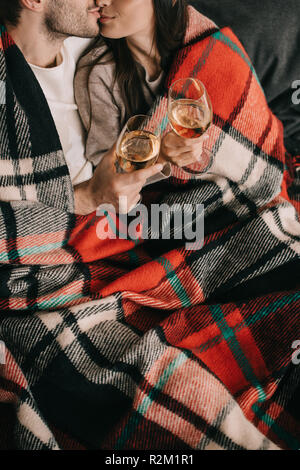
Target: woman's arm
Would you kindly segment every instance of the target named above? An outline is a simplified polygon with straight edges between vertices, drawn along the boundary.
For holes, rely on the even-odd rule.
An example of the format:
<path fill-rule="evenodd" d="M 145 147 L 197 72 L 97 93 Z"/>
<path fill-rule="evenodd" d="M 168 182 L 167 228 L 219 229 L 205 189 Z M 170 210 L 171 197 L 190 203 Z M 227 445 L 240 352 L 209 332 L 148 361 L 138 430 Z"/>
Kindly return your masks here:
<path fill-rule="evenodd" d="M 114 88 L 113 66 L 110 64 L 102 64 L 93 66 L 91 72 L 89 66 L 79 66 L 75 79 L 75 96 L 78 108 L 80 114 L 87 133 L 86 146 L 86 158 L 96 166 L 102 159 L 104 155 L 112 146 L 117 139 L 121 130 L 122 122 L 124 115 L 121 102 L 116 103 L 116 95 Z"/>
<path fill-rule="evenodd" d="M 90 109 L 90 126 L 87 137 L 86 146 L 86 158 L 92 162 L 95 167 L 102 159 L 104 155 L 116 141 L 122 129 L 121 118 L 122 120 L 121 111 L 115 102 L 112 92 L 108 89 L 106 84 L 101 80 L 94 82 L 90 82 L 88 88 L 91 102 Z"/>

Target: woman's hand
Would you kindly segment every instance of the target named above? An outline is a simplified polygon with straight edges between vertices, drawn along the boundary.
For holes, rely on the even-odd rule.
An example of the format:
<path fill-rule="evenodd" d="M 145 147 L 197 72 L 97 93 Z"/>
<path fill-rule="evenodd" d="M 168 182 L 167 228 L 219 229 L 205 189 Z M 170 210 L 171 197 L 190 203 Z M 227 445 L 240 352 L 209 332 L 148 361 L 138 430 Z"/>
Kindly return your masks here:
<path fill-rule="evenodd" d="M 117 174 L 114 165 L 116 158 L 115 145 L 103 158 L 97 167 L 92 177 L 89 181 L 79 184 L 74 188 L 75 200 L 75 213 L 81 215 L 86 215 L 96 210 L 102 204 L 109 204 L 113 205 L 117 213 L 128 213 L 133 206 L 138 203 L 140 196 L 140 192 L 146 181 L 150 177 L 161 171 L 164 165 L 158 163 L 151 167 L 126 174 Z M 123 197 L 121 208 L 119 197 Z"/>
<path fill-rule="evenodd" d="M 163 163 L 168 162 L 180 167 L 184 167 L 201 160 L 202 149 L 203 147 L 203 142 L 209 137 L 206 135 L 204 135 L 199 138 L 195 139 L 189 139 L 180 137 L 173 131 L 171 131 L 162 139 L 160 156 L 158 161 Z"/>

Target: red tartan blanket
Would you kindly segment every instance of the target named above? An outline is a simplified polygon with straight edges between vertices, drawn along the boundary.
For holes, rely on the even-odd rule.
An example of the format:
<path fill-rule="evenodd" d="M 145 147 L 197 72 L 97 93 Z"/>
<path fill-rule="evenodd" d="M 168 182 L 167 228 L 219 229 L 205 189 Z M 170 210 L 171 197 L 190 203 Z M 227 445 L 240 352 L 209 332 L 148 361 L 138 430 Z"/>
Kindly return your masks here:
<path fill-rule="evenodd" d="M 23 56 L 1 27 L 0 77 L 6 88 L 6 103 L 0 106 L 1 133 L 0 194 L 0 316 L 0 340 L 5 343 L 6 364 L 1 366 L 0 385 L 0 429 L 4 435 L 9 428 L 11 433 L 2 445 L 25 449 L 258 449 L 300 448 L 300 415 L 299 404 L 300 376 L 295 346 L 300 337 L 299 254 L 300 250 L 299 195 L 299 172 L 284 149 L 282 125 L 270 111 L 254 70 L 243 47 L 229 29 L 218 30 L 203 16 L 190 9 L 190 21 L 185 44 L 179 52 L 166 82 L 166 90 L 177 77 L 195 76 L 205 83 L 214 105 L 214 121 L 208 143 L 214 155 L 212 163 L 198 180 L 186 180 L 177 168 L 168 182 L 145 188 L 143 200 L 173 205 L 204 204 L 205 237 L 201 250 L 186 250 L 185 240 L 149 240 L 99 239 L 99 224 L 109 224 L 109 216 L 74 216 L 73 190 L 61 147 L 45 98 Z M 164 129 L 166 125 L 166 95 L 158 99 L 153 111 Z M 8 428 L 7 416 L 13 416 L 13 423 Z"/>

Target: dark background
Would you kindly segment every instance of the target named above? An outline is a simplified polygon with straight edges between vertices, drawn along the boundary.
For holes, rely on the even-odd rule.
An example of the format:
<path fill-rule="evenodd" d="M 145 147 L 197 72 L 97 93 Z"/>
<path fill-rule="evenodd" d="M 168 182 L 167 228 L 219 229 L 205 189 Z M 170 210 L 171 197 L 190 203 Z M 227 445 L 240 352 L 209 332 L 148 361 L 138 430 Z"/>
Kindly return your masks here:
<path fill-rule="evenodd" d="M 252 61 L 260 79 L 270 106 L 273 111 L 284 124 L 285 130 L 286 146 L 291 153 L 300 155 L 300 105 L 292 105 L 292 95 L 295 90 L 291 88 L 293 81 L 300 80 L 300 0 L 191 0 L 189 3 L 196 7 L 199 11 L 213 20 L 219 27 L 230 26 L 243 44 Z"/>

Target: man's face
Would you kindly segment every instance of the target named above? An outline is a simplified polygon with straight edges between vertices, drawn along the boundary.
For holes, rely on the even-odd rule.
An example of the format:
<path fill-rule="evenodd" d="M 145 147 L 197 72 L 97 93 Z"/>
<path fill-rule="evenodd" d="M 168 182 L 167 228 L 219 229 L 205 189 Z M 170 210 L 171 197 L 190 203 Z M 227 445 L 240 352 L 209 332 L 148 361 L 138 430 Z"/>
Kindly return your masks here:
<path fill-rule="evenodd" d="M 99 23 L 98 21 L 100 17 L 99 11 L 99 7 L 97 6 L 98 0 L 47 0 L 44 12 L 44 22 L 50 35 L 61 35 L 66 37 L 73 36 L 89 38 L 97 36 L 100 31 Z"/>

